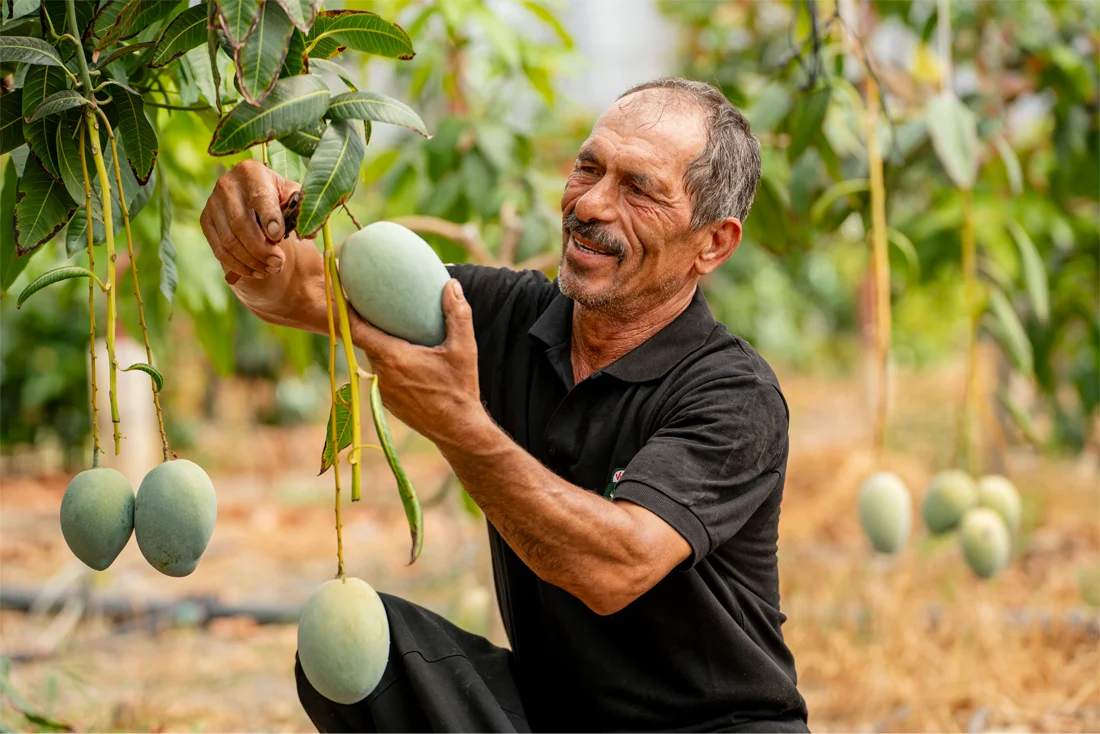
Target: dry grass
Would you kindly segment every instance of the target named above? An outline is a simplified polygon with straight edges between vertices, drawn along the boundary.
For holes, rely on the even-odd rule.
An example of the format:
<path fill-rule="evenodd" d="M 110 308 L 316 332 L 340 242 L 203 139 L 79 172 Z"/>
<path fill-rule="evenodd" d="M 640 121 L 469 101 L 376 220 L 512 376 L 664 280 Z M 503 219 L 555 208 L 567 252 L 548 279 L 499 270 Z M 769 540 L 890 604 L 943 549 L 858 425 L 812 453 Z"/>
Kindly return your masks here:
<path fill-rule="evenodd" d="M 894 559 L 872 556 L 858 525 L 855 500 L 861 480 L 876 467 L 867 451 L 864 397 L 857 381 L 830 383 L 793 377 L 783 380 L 792 408 L 792 455 L 781 526 L 781 572 L 786 636 L 795 656 L 814 731 L 1100 731 L 1100 643 L 1096 610 L 1084 606 L 1076 583 L 1079 569 L 1100 570 L 1100 506 L 1095 459 L 1053 460 L 1022 453 L 1011 457 L 1012 474 L 1025 496 L 1025 523 L 1012 566 L 991 582 L 979 582 L 965 567 L 953 539 L 932 539 L 917 529 L 907 550 Z M 196 628 L 111 630 L 96 620 L 79 625 L 66 647 L 49 657 L 14 665 L 12 680 L 33 704 L 82 730 L 201 731 L 309 731 L 293 686 L 294 627 L 259 626 L 243 618 Z M 167 579 L 148 569 L 132 542 L 109 572 L 95 577 L 98 591 L 140 598 L 170 598 L 211 593 L 228 602 L 301 603 L 334 569 L 330 479 L 313 477 L 318 428 L 290 432 L 235 427 L 231 431 L 249 431 L 251 451 L 234 450 L 239 436 L 209 436 L 199 449 L 210 465 L 218 465 L 219 524 L 199 571 L 185 579 Z M 491 584 L 483 524 L 462 514 L 455 499 L 428 513 L 425 553 L 413 568 L 403 566 L 408 532 L 381 459 L 370 456 L 364 478 L 364 502 L 347 510 L 345 532 L 350 573 L 451 616 L 503 643 L 498 617 L 487 603 Z M 55 523 L 64 476 L 38 480 L 6 478 L 0 493 L 0 584 L 39 585 L 72 562 Z M 927 406 L 953 405 L 958 373 L 908 378 L 894 410 L 893 450 L 883 463 L 906 480 L 918 502 L 930 474 L 945 465 L 951 416 L 935 415 Z M 0 616 L 0 651 L 10 655 L 33 651 L 49 620 L 3 612 Z M 414 480 L 428 495 L 446 471 L 437 455 L 417 443 L 419 460 L 410 462 Z M 13 712 L 0 703 L 0 716 L 10 723 Z"/>

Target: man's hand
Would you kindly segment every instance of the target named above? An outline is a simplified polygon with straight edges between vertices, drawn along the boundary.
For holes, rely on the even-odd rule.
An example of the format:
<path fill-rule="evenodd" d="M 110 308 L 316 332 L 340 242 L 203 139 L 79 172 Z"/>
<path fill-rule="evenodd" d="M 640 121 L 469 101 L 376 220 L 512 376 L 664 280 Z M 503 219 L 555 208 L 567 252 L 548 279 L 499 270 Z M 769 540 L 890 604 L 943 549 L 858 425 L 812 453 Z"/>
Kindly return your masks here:
<path fill-rule="evenodd" d="M 443 343 L 433 348 L 419 346 L 389 335 L 359 318 L 352 325 L 353 342 L 365 351 L 378 378 L 384 405 L 404 423 L 439 445 L 453 445 L 460 440 L 466 427 L 479 420 L 485 420 L 487 415 L 480 401 L 476 347 L 471 308 L 458 281 L 451 279 L 443 289 L 442 300 L 447 336 Z"/>
<path fill-rule="evenodd" d="M 327 321 L 324 294 L 323 258 L 311 240 L 299 240 L 294 232 L 284 241 L 284 225 L 280 203 L 301 187 L 297 183 L 284 178 L 257 161 L 246 159 L 219 178 L 200 218 L 201 226 L 213 252 L 226 273 L 235 273 L 242 276 L 232 289 L 246 307 L 265 321 L 327 334 Z"/>

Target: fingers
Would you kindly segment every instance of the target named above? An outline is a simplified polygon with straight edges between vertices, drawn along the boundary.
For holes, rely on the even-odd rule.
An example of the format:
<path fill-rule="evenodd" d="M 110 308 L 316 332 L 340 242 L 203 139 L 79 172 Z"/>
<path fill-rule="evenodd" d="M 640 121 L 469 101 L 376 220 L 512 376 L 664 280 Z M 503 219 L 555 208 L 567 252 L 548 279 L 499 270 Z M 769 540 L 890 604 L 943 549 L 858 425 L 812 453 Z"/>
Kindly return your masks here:
<path fill-rule="evenodd" d="M 238 255 L 243 261 L 271 274 L 276 274 L 281 270 L 285 257 L 281 247 L 272 243 L 263 233 L 251 208 L 241 199 L 231 198 L 226 202 L 225 211 L 227 222 L 237 240 L 252 259 L 248 260 Z"/>
<path fill-rule="evenodd" d="M 282 239 L 284 232 L 284 225 L 281 210 L 281 200 L 278 174 L 256 161 L 245 161 L 237 165 L 245 195 L 238 200 L 241 209 L 248 207 L 258 215 L 260 225 L 256 224 L 255 218 L 249 217 L 249 222 L 258 233 L 262 229 L 261 237 L 276 242 Z"/>
<path fill-rule="evenodd" d="M 363 350 L 373 363 L 382 362 L 402 351 L 413 347 L 403 339 L 392 336 L 372 325 L 353 311 L 349 311 L 349 318 L 351 327 L 353 344 Z M 337 323 L 338 332 L 340 327 Z"/>
<path fill-rule="evenodd" d="M 201 219 L 204 223 L 203 228 L 214 254 L 220 262 L 234 272 L 246 277 L 262 278 L 266 276 L 266 266 L 249 253 L 239 241 L 234 233 L 224 212 L 216 207 L 208 207 Z"/>
<path fill-rule="evenodd" d="M 462 352 L 473 349 L 476 354 L 476 342 L 472 317 L 472 310 L 464 295 L 460 281 L 452 278 L 443 289 L 442 303 L 445 319 L 447 336 L 442 346 L 446 349 Z"/>

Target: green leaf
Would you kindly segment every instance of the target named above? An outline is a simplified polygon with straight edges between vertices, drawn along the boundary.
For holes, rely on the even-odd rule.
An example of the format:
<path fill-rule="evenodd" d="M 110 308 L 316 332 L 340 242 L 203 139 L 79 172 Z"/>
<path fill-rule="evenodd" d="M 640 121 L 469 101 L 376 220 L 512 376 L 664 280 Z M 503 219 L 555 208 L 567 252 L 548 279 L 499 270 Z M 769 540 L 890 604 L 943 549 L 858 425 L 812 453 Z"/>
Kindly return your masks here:
<path fill-rule="evenodd" d="M 356 120 L 343 120 L 330 123 L 311 159 L 302 190 L 302 202 L 297 228 L 299 235 L 306 238 L 314 236 L 322 227 L 332 210 L 348 199 L 354 189 L 366 148 L 363 123 Z"/>
<path fill-rule="evenodd" d="M 324 27 L 307 39 L 307 48 L 311 50 L 309 56 L 314 57 L 312 50 L 322 43 L 329 42 L 325 44 L 326 50 L 333 42 L 366 53 L 405 60 L 411 59 L 415 54 L 411 41 L 405 32 L 401 27 L 382 18 L 376 14 L 368 11 L 323 11 L 318 18 L 318 24 Z M 323 58 L 331 58 L 333 54 L 317 55 Z"/>
<path fill-rule="evenodd" d="M 1042 445 L 1042 440 L 1036 431 L 1030 414 L 1006 389 L 1002 389 L 996 394 L 999 402 L 1020 430 L 1026 440 L 1035 445 Z"/>
<path fill-rule="evenodd" d="M 550 27 L 559 38 L 565 49 L 572 49 L 574 45 L 573 39 L 564 26 L 554 14 L 554 13 L 540 3 L 535 0 L 523 0 L 523 4 L 528 10 L 545 24 Z"/>
<path fill-rule="evenodd" d="M 295 181 L 300 181 L 307 171 L 307 165 L 299 155 L 291 150 L 282 143 L 277 140 L 268 143 L 268 156 L 271 168 L 284 178 Z"/>
<path fill-rule="evenodd" d="M 1033 374 L 1034 363 L 1032 346 L 1018 317 L 1007 297 L 999 288 L 993 287 L 990 294 L 989 307 L 998 327 L 990 330 L 1018 370 L 1027 375 Z"/>
<path fill-rule="evenodd" d="M 827 88 L 821 88 L 796 99 L 790 122 L 791 143 L 788 149 L 788 160 L 795 162 L 820 131 L 828 109 L 831 96 L 831 90 Z"/>
<path fill-rule="evenodd" d="M 888 228 L 887 233 L 888 243 L 893 243 L 902 253 L 906 259 L 914 277 L 920 276 L 920 264 L 917 251 L 911 240 L 902 232 L 894 228 Z"/>
<path fill-rule="evenodd" d="M 418 114 L 402 102 L 381 94 L 372 92 L 349 92 L 332 97 L 325 115 L 333 120 L 360 119 L 399 125 L 409 128 L 425 137 L 430 137 L 426 131 L 426 126 Z"/>
<path fill-rule="evenodd" d="M 221 43 L 221 37 L 217 30 L 219 5 L 211 1 L 209 5 L 209 11 L 207 27 L 207 40 L 206 47 L 208 60 L 206 68 L 212 78 L 214 93 L 213 98 L 208 98 L 210 102 L 217 110 L 220 116 L 222 112 L 221 91 L 221 79 L 217 56 Z"/>
<path fill-rule="evenodd" d="M 100 39 L 96 46 L 96 51 L 101 52 L 115 43 L 120 42 L 136 23 L 138 17 L 151 0 L 116 0 L 112 5 L 117 6 L 117 11 L 102 13 L 96 18 L 95 27 Z M 171 3 L 165 1 L 166 5 Z"/>
<path fill-rule="evenodd" d="M 777 82 L 767 84 L 757 95 L 756 93 L 744 112 L 745 117 L 749 120 L 753 133 L 757 134 L 774 131 L 775 127 L 787 116 L 790 111 L 792 103 L 791 93 L 785 85 Z"/>
<path fill-rule="evenodd" d="M 357 87 L 344 68 L 340 64 L 324 59 L 317 58 L 310 62 L 311 68 L 315 71 L 325 71 L 333 74 L 340 78 L 348 87 L 352 91 L 357 91 Z"/>
<path fill-rule="evenodd" d="M 70 109 L 87 105 L 88 101 L 79 93 L 71 89 L 64 89 L 50 95 L 38 106 L 27 121 L 33 123 L 46 116 L 55 115 Z"/>
<path fill-rule="evenodd" d="M 119 121 L 117 127 L 120 137 L 126 148 L 126 156 L 132 171 L 140 184 L 145 184 L 151 175 L 158 151 L 158 145 L 156 134 L 144 112 L 144 104 L 141 97 L 123 89 L 114 95 Z"/>
<path fill-rule="evenodd" d="M 6 292 L 30 261 L 31 257 L 19 257 L 16 247 L 16 239 L 14 235 L 14 213 L 19 182 L 14 161 L 6 160 L 3 164 L 3 185 L 0 189 L 0 292 Z"/>
<path fill-rule="evenodd" d="M 327 126 L 322 120 L 312 123 L 279 138 L 278 140 L 290 150 L 306 158 L 310 158 L 316 149 Z"/>
<path fill-rule="evenodd" d="M 334 463 L 339 452 L 350 445 L 352 440 L 351 384 L 340 386 L 337 392 L 337 399 L 333 404 L 326 422 L 326 437 L 322 454 L 319 475 L 324 474 Z M 333 431 L 333 411 L 335 411 L 336 427 L 335 438 Z M 334 452 L 333 446 L 335 442 L 336 448 Z"/>
<path fill-rule="evenodd" d="M 218 18 L 230 44 L 235 48 L 239 48 L 245 41 L 250 31 L 259 18 L 261 0 L 218 0 Z"/>
<path fill-rule="evenodd" d="M 972 188 L 977 177 L 979 144 L 976 117 L 953 93 L 947 92 L 939 94 L 927 105 L 926 122 L 936 152 L 947 174 L 960 189 L 968 190 Z"/>
<path fill-rule="evenodd" d="M 156 391 L 160 392 L 163 388 L 164 379 L 162 374 L 156 368 L 149 364 L 145 363 L 136 363 L 120 371 L 125 372 L 136 370 L 144 372 L 150 376 L 154 384 Z"/>
<path fill-rule="evenodd" d="M 12 20 L 24 18 L 39 8 L 39 4 L 38 0 L 7 0 L 8 11 L 7 20 Z"/>
<path fill-rule="evenodd" d="M 306 54 L 306 36 L 295 28 L 288 44 L 288 48 L 283 67 L 280 73 L 280 77 L 292 76 L 308 72 L 308 58 Z"/>
<path fill-rule="evenodd" d="M 186 9 L 177 15 L 164 29 L 157 40 L 149 65 L 153 68 L 163 67 L 186 52 L 203 44 L 207 37 L 207 28 L 208 8 L 206 2 Z"/>
<path fill-rule="evenodd" d="M 289 48 L 290 39 L 295 27 L 277 3 L 268 1 L 264 4 L 258 21 L 241 47 L 234 54 L 238 80 L 242 94 L 246 101 L 254 105 L 260 105 L 271 91 L 278 77 Z"/>
<path fill-rule="evenodd" d="M 406 515 L 410 530 L 412 544 L 410 556 L 410 564 L 416 561 L 422 549 L 423 541 L 423 520 L 421 507 L 416 492 L 400 462 L 386 418 L 379 389 L 377 376 L 372 376 L 369 394 L 372 417 L 378 438 L 397 484 L 399 493 Z"/>
<path fill-rule="evenodd" d="M 27 285 L 19 295 L 16 302 L 17 308 L 21 308 L 23 304 L 31 295 L 48 286 L 61 281 L 76 278 L 90 277 L 94 279 L 95 275 L 87 268 L 72 266 L 63 266 L 46 272 Z"/>
<path fill-rule="evenodd" d="M 20 255 L 31 252 L 52 238 L 69 220 L 76 209 L 76 205 L 61 182 L 53 178 L 42 166 L 38 158 L 32 155 L 29 159 L 19 186 L 15 210 L 15 229 L 16 245 Z"/>
<path fill-rule="evenodd" d="M 240 103 L 219 122 L 209 147 L 209 153 L 216 156 L 236 153 L 258 143 L 284 135 L 320 119 L 327 108 L 330 96 L 327 86 L 320 78 L 309 75 L 301 75 L 278 80 L 262 106 L 256 107 L 246 102 Z"/>
<path fill-rule="evenodd" d="M 275 0 L 281 5 L 292 22 L 302 33 L 309 33 L 316 17 L 321 3 L 320 0 Z"/>
<path fill-rule="evenodd" d="M 836 201 L 853 194 L 868 191 L 869 184 L 867 179 L 862 178 L 838 182 L 828 187 L 818 198 L 811 207 L 811 220 L 815 222 L 820 220 Z"/>
<path fill-rule="evenodd" d="M 1044 324 L 1048 322 L 1050 315 L 1050 298 L 1047 271 L 1042 258 L 1032 240 L 1024 228 L 1014 219 L 1008 218 L 1005 223 L 1019 250 L 1022 275 L 1037 319 Z"/>
<path fill-rule="evenodd" d="M 56 119 L 46 117 L 31 123 L 26 121 L 40 105 L 51 95 L 65 88 L 67 77 L 59 67 L 35 66 L 30 68 L 23 89 L 22 99 L 23 135 L 31 150 L 38 158 L 49 174 L 55 178 L 59 176 L 54 149 L 56 140 Z"/>
<path fill-rule="evenodd" d="M 1015 152 L 1002 136 L 997 136 L 994 140 L 994 144 L 1003 162 L 1005 167 L 1011 194 L 1019 196 L 1023 190 L 1023 175 L 1021 165 L 1018 157 Z"/>
<path fill-rule="evenodd" d="M 85 209 L 78 206 L 68 224 L 66 231 L 65 242 L 66 256 L 70 258 L 81 252 L 86 251 L 87 247 L 87 214 Z"/>
<path fill-rule="evenodd" d="M 306 60 L 319 59 L 330 59 L 346 49 L 346 44 L 341 43 L 339 39 L 332 35 L 323 35 L 335 19 L 347 11 L 320 11 L 309 33 L 304 40 L 303 54 Z M 307 69 L 309 64 L 303 62 Z"/>
<path fill-rule="evenodd" d="M 186 52 L 181 66 L 185 63 L 193 79 L 194 83 L 202 95 L 211 106 L 216 106 L 218 102 L 217 86 L 211 65 L 208 50 L 204 45 Z"/>
<path fill-rule="evenodd" d="M 148 41 L 124 45 L 119 47 L 97 60 L 92 66 L 93 69 L 102 69 L 118 59 L 134 53 L 141 52 L 153 45 L 153 41 Z"/>
<path fill-rule="evenodd" d="M 0 98 L 0 154 L 6 153 L 25 143 L 23 133 L 22 102 L 22 89 L 17 89 Z"/>
<path fill-rule="evenodd" d="M 163 167 L 158 163 L 160 174 L 160 239 L 158 252 L 161 264 L 160 290 L 169 303 L 173 302 L 178 283 L 178 271 L 176 263 L 177 253 L 171 235 L 172 206 L 166 178 L 163 174 Z"/>
<path fill-rule="evenodd" d="M 62 67 L 62 60 L 56 49 L 49 44 L 37 38 L 16 36 L 0 36 L 0 62 L 13 62 L 49 66 Z"/>
<path fill-rule="evenodd" d="M 100 38 L 112 28 L 119 15 L 126 3 L 125 0 L 105 0 L 97 12 L 92 24 L 92 33 L 96 38 Z"/>
<path fill-rule="evenodd" d="M 57 127 L 56 135 L 57 143 L 56 149 L 59 173 L 69 195 L 82 208 L 86 196 L 84 182 L 83 166 L 80 155 L 81 123 L 73 124 L 63 121 Z M 89 176 L 93 175 L 92 162 L 88 159 Z"/>

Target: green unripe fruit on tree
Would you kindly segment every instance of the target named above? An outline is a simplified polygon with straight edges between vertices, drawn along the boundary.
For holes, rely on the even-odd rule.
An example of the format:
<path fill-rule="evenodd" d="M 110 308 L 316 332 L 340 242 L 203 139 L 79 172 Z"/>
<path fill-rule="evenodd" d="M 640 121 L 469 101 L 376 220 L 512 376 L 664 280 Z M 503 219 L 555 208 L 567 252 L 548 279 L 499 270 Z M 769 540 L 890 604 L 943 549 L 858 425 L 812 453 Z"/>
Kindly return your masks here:
<path fill-rule="evenodd" d="M 996 475 L 987 475 L 980 478 L 977 484 L 979 506 L 987 507 L 998 512 L 1011 532 L 1015 532 L 1018 527 L 1021 513 L 1021 503 L 1019 495 L 1013 483 L 1004 476 Z"/>
<path fill-rule="evenodd" d="M 428 244 L 414 232 L 395 223 L 382 221 L 368 225 L 347 239 L 340 252 L 339 269 L 341 283 L 351 304 L 360 315 L 373 325 L 390 334 L 424 346 L 437 346 L 444 340 L 446 332 L 442 307 L 442 291 L 450 277 L 443 263 Z"/>
<path fill-rule="evenodd" d="M 217 509 L 216 494 L 211 480 L 203 469 L 191 461 L 179 459 L 160 464 L 148 472 L 140 485 L 135 502 L 134 527 L 139 548 L 146 559 L 154 568 L 169 576 L 182 577 L 194 571 L 213 533 Z"/>
<path fill-rule="evenodd" d="M 101 571 L 109 567 L 127 543 L 133 531 L 135 502 L 133 489 L 126 477 L 114 469 L 101 467 L 80 472 L 70 482 L 62 499 L 60 510 L 60 521 L 63 537 L 74 555 L 94 570 Z"/>
<path fill-rule="evenodd" d="M 932 479 L 922 504 L 922 514 L 926 525 L 932 533 L 943 533 L 956 527 L 966 512 L 977 504 L 977 491 L 975 483 L 966 472 L 953 469 L 937 473 Z"/>
<path fill-rule="evenodd" d="M 367 697 L 378 684 L 388 663 L 390 646 L 390 632 L 387 615 L 381 599 L 370 585 L 357 578 L 338 578 L 322 584 L 309 599 L 303 610 L 298 627 L 298 657 L 304 673 L 313 687 L 326 698 L 342 704 L 353 704 Z"/>
<path fill-rule="evenodd" d="M 895 553 L 904 546 L 909 536 L 911 525 L 911 499 L 907 487 L 897 475 L 889 472 L 878 472 L 869 477 L 861 487 L 859 498 L 859 508 L 861 523 L 875 550 L 884 553 Z"/>
<path fill-rule="evenodd" d="M 966 513 L 961 523 L 959 536 L 966 561 L 975 574 L 983 578 L 989 578 L 996 574 L 1008 561 L 1011 548 L 1011 538 L 1003 519 L 997 512 L 989 508 L 975 507 Z"/>

